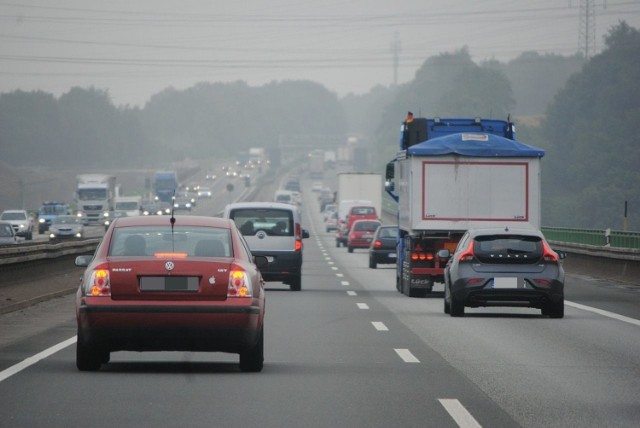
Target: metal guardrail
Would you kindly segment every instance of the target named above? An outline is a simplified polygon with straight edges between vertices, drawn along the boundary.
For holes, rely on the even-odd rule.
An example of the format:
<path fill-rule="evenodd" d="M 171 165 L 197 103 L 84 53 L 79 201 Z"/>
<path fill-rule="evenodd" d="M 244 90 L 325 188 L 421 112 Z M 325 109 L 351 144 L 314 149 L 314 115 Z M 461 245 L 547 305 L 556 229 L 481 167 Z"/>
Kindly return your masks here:
<path fill-rule="evenodd" d="M 0 248 L 0 268 L 17 263 L 31 262 L 49 259 L 53 259 L 68 255 L 81 254 L 90 254 L 94 252 L 101 239 L 102 238 L 92 238 L 88 239 L 67 242 L 32 244 L 25 244 L 14 246 Z"/>
<path fill-rule="evenodd" d="M 542 231 L 548 240 L 568 242 L 578 244 L 627 249 L 640 249 L 640 232 L 634 232 L 620 231 L 608 229 L 603 230 L 599 229 L 580 229 L 568 228 L 542 227 Z"/>

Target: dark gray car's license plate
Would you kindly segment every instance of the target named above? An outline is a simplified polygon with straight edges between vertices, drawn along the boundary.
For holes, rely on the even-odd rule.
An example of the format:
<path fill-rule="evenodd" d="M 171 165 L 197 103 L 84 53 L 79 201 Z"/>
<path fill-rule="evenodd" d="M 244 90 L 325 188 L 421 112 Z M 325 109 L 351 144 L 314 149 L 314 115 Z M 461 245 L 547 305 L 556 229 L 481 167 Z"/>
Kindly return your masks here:
<path fill-rule="evenodd" d="M 197 291 L 199 284 L 199 277 L 161 276 L 146 276 L 140 278 L 140 291 Z"/>

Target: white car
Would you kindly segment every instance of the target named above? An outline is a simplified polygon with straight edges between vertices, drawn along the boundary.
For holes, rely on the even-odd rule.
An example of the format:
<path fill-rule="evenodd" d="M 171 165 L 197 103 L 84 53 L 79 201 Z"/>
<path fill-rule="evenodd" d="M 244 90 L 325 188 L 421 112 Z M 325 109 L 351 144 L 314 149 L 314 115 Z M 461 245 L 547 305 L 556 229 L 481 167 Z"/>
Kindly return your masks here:
<path fill-rule="evenodd" d="M 212 197 L 212 194 L 211 189 L 204 187 L 200 187 L 197 192 L 197 196 L 200 198 L 204 197 L 208 198 Z"/>
<path fill-rule="evenodd" d="M 14 230 L 16 235 L 23 237 L 27 240 L 32 240 L 33 227 L 34 223 L 33 220 L 26 210 L 4 210 L 0 216 L 0 220 L 10 222 Z"/>

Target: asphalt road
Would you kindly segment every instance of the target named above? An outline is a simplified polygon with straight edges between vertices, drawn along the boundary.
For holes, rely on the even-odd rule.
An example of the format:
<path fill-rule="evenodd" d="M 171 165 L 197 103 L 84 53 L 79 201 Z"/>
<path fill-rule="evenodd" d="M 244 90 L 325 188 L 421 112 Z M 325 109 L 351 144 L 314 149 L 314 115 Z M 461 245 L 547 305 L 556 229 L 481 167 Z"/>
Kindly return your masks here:
<path fill-rule="evenodd" d="M 279 283 L 268 283 L 264 371 L 253 374 L 239 372 L 235 355 L 196 353 L 113 353 L 111 363 L 97 373 L 79 373 L 75 368 L 73 297 L 68 295 L 0 316 L 0 426 L 106 426 L 141 426 L 390 427 L 477 427 L 569 427 L 637 427 L 640 416 L 640 292 L 632 286 L 570 276 L 567 282 L 567 306 L 564 320 L 542 318 L 539 310 L 519 308 L 489 308 L 467 309 L 465 318 L 451 318 L 443 313 L 441 293 L 425 299 L 411 299 L 395 291 L 393 266 L 368 269 L 366 252 L 335 247 L 334 235 L 324 233 L 314 199 L 307 192 L 303 215 L 312 237 L 306 240 L 302 292 L 291 292 Z"/>

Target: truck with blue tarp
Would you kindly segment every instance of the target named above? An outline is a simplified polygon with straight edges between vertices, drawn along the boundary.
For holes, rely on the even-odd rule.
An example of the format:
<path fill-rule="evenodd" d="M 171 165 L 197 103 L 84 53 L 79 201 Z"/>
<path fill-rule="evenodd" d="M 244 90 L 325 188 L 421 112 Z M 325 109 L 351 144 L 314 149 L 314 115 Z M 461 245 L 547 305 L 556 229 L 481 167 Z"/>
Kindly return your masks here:
<path fill-rule="evenodd" d="M 402 123 L 399 151 L 394 159 L 387 164 L 385 190 L 399 204 L 397 214 L 399 230 L 396 275 L 396 289 L 411 297 L 424 297 L 431 292 L 434 282 L 442 283 L 444 270 L 447 260 L 437 257 L 438 251 L 445 248 L 453 252 L 458 242 L 467 229 L 485 227 L 525 227 L 540 228 L 541 173 L 540 163 L 545 151 L 516 141 L 514 125 L 510 121 L 474 118 L 469 119 L 411 118 Z"/>

